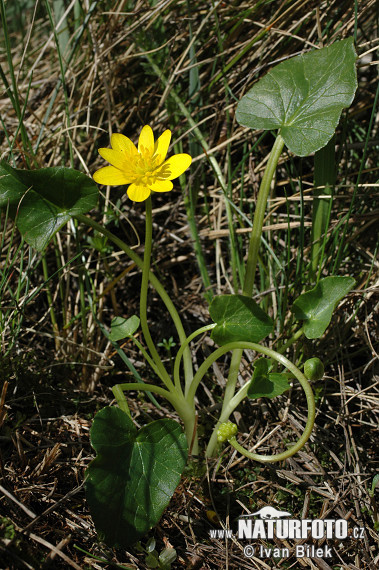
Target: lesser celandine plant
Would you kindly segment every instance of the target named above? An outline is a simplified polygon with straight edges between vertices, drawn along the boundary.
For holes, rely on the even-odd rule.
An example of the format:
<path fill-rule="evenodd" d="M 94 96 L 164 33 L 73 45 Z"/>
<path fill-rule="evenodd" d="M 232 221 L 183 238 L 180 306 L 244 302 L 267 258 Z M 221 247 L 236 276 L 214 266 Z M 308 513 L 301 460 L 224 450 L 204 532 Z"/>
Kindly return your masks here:
<path fill-rule="evenodd" d="M 284 145 L 295 155 L 306 156 L 323 148 L 333 136 L 343 108 L 351 104 L 356 88 L 355 53 L 352 38 L 286 61 L 274 68 L 247 93 L 238 104 L 236 115 L 238 122 L 253 129 L 278 130 L 261 183 L 257 199 L 245 270 L 245 278 L 242 291 L 214 298 L 209 308 L 211 323 L 186 336 L 180 317 L 169 294 L 151 270 L 152 228 L 152 201 L 155 193 L 171 192 L 175 180 L 191 165 L 189 154 L 178 154 L 166 159 L 172 133 L 166 129 L 155 142 L 152 128 L 143 126 L 137 146 L 123 134 L 111 135 L 111 148 L 99 149 L 101 156 L 109 163 L 94 174 L 94 181 L 110 186 L 126 185 L 130 200 L 146 203 L 146 227 L 143 260 L 126 243 L 84 214 L 96 206 L 98 190 L 93 181 L 80 172 L 66 168 L 48 168 L 30 171 L 15 169 L 3 161 L 0 168 L 0 205 L 8 207 L 26 241 L 38 250 L 44 249 L 56 231 L 72 218 L 94 229 L 118 246 L 142 271 L 139 316 L 114 319 L 108 334 L 114 344 L 125 338 L 131 339 L 141 352 L 154 374 L 153 379 L 145 383 L 128 361 L 137 381 L 114 385 L 113 392 L 118 405 L 104 408 L 95 417 L 91 430 L 91 442 L 97 454 L 87 471 L 86 484 L 88 502 L 100 537 L 110 545 L 126 546 L 137 540 L 157 522 L 177 486 L 189 455 L 203 454 L 198 439 L 198 423 L 195 404 L 196 390 L 214 362 L 228 352 L 233 352 L 220 415 L 211 433 L 206 434 L 205 456 L 210 458 L 218 455 L 220 445 L 227 440 L 239 452 L 255 461 L 264 462 L 282 461 L 296 453 L 310 437 L 315 417 L 315 403 L 309 380 L 321 379 L 324 366 L 316 356 L 305 362 L 303 372 L 283 355 L 303 334 L 309 339 L 320 338 L 329 324 L 335 307 L 354 285 L 354 280 L 346 276 L 332 276 L 319 279 L 293 303 L 293 319 L 298 325 L 278 352 L 261 342 L 274 332 L 274 322 L 252 298 L 262 230 L 269 192 Z M 262 455 L 249 451 L 237 441 L 237 426 L 228 419 L 244 398 L 275 398 L 290 388 L 294 379 L 300 383 L 306 397 L 308 416 L 304 430 L 298 441 L 277 455 Z M 151 336 L 147 319 L 147 296 L 149 283 L 160 296 L 175 326 L 180 345 L 175 358 L 172 374 L 166 367 Z M 177 413 L 183 425 L 171 419 L 160 419 L 137 430 L 131 418 L 125 391 L 145 391 L 154 402 L 154 395 L 168 400 Z M 190 349 L 191 341 L 207 331 L 218 346 L 194 374 Z M 252 350 L 257 354 L 251 379 L 237 389 L 237 379 L 243 350 Z M 134 336 L 140 326 L 142 330 L 143 341 Z"/>

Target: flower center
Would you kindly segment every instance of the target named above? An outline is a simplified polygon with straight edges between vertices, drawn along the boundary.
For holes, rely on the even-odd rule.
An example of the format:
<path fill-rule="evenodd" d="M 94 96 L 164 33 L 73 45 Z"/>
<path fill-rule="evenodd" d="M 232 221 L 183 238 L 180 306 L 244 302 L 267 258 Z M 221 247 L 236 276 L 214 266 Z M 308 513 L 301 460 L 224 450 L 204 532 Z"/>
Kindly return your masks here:
<path fill-rule="evenodd" d="M 159 156 L 151 156 L 151 153 L 146 152 L 144 148 L 142 153 L 138 153 L 138 156 L 134 158 L 133 173 L 135 178 L 134 183 L 138 185 L 143 185 L 150 186 L 154 181 L 156 176 L 154 173 L 159 165 Z"/>

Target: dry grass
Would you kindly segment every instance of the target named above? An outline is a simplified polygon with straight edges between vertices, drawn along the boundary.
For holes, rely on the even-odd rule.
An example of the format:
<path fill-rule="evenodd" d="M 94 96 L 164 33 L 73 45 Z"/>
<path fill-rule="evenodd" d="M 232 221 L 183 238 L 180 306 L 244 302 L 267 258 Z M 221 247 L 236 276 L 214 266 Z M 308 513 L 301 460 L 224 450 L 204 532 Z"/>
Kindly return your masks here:
<path fill-rule="evenodd" d="M 355 24 L 354 3 L 346 1 L 314 2 L 217 2 L 214 6 L 175 0 L 119 2 L 81 2 L 89 17 L 81 34 L 80 28 L 72 35 L 65 60 L 66 70 L 62 84 L 56 47 L 43 7 L 26 12 L 23 43 L 19 28 L 12 31 L 12 47 L 21 104 L 27 103 L 24 123 L 39 166 L 70 165 L 90 174 L 102 164 L 96 148 L 108 145 L 110 132 L 123 132 L 135 140 L 142 125 L 149 122 L 156 132 L 172 127 L 175 139 L 196 150 L 189 184 L 198 192 L 196 220 L 215 292 L 229 292 L 228 229 L 223 196 L 207 157 L 214 156 L 227 179 L 230 163 L 234 169 L 252 143 L 251 132 L 236 125 L 233 113 L 236 103 L 256 78 L 277 62 L 320 43 L 321 33 L 327 30 L 327 43 L 353 34 Z M 171 544 L 179 554 L 173 568 L 203 569 L 320 568 L 373 570 L 378 567 L 378 515 L 375 498 L 369 494 L 373 477 L 379 472 L 378 453 L 379 378 L 375 316 L 377 309 L 377 274 L 375 222 L 379 212 L 369 205 L 375 200 L 377 173 L 377 126 L 372 132 L 358 204 L 349 222 L 348 251 L 343 268 L 359 277 L 356 291 L 342 304 L 327 334 L 315 347 L 327 364 L 327 380 L 315 386 L 318 402 L 316 428 L 306 448 L 281 466 L 258 466 L 225 450 L 221 468 L 209 464 L 203 475 L 187 472 L 157 528 L 151 531 L 159 550 Z M 49 284 L 58 325 L 53 329 L 48 302 L 37 257 L 30 261 L 30 289 L 21 296 L 12 316 L 23 315 L 22 326 L 10 357 L 3 360 L 0 375 L 4 385 L 0 405 L 1 454 L 0 523 L 2 568 L 113 568 L 118 567 L 146 568 L 145 554 L 132 547 L 129 552 L 109 550 L 99 543 L 84 499 L 83 474 L 93 454 L 88 440 L 91 419 L 99 408 L 112 402 L 110 387 L 126 375 L 90 312 L 80 319 L 80 281 L 84 265 L 98 295 L 97 318 L 107 325 L 115 314 L 131 315 L 138 310 L 139 274 L 114 250 L 104 257 L 86 248 L 84 258 L 68 264 L 77 250 L 71 227 L 66 229 L 46 254 L 50 273 L 65 267 Z M 295 559 L 292 542 L 276 540 L 276 546 L 290 546 L 292 557 L 279 561 L 244 558 L 243 542 L 210 540 L 209 529 L 225 524 L 235 529 L 235 517 L 269 504 L 304 518 L 346 518 L 354 525 L 365 527 L 365 539 L 329 543 L 333 548 L 333 559 Z M 185 208 L 177 185 L 169 204 L 159 195 L 154 202 L 154 253 L 157 269 L 173 293 L 189 331 L 208 321 L 208 312 L 192 246 Z M 361 153 L 376 90 L 376 2 L 357 2 L 358 54 L 368 54 L 359 67 L 360 89 L 351 110 L 357 131 L 346 137 L 347 149 Z M 271 432 L 269 426 L 279 426 L 262 445 L 274 452 L 304 424 L 305 407 L 300 392 L 294 390 L 290 397 L 267 403 L 249 402 L 240 411 L 242 424 L 251 418 L 244 431 L 250 442 L 259 442 Z M 282 223 L 287 228 L 284 191 L 291 190 L 292 227 L 298 228 L 298 207 L 302 200 L 291 157 L 284 156 L 278 174 L 278 194 L 272 204 L 266 230 L 275 247 L 283 248 Z M 100 213 L 92 212 L 138 248 L 137 234 L 143 235 L 143 211 L 118 189 L 102 197 Z M 233 178 L 232 196 L 249 214 L 252 192 L 256 192 L 270 143 L 265 139 L 257 148 L 242 178 Z M 0 114 L 18 166 L 25 167 L 28 158 L 17 132 L 18 119 L 5 91 L 0 98 Z M 341 162 L 343 191 L 336 200 L 330 231 L 348 209 L 360 162 L 350 163 L 344 154 Z M 211 414 L 217 409 L 226 360 L 214 367 L 215 378 L 205 385 L 199 404 L 201 414 Z M 157 410 L 137 395 L 130 403 L 137 424 L 172 413 L 170 409 Z M 174 334 L 158 301 L 152 296 L 151 328 L 158 339 Z M 311 207 L 312 161 L 303 160 L 304 205 Z M 189 72 L 196 58 L 200 89 L 189 95 Z M 18 240 L 7 223 L 5 245 L 16 251 Z M 199 365 L 210 347 L 200 342 L 193 355 Z M 128 356 L 139 370 L 146 370 L 139 355 L 128 346 Z M 0 134 L 1 158 L 11 158 L 7 137 Z M 295 233 L 291 254 L 294 265 L 299 252 Z M 214 524 L 207 516 L 207 510 L 216 511 L 221 522 Z M 244 239 L 249 229 L 242 222 L 235 233 Z M 9 324 L 4 333 L 3 346 L 7 348 L 12 332 Z M 5 290 L 1 309 L 8 308 L 9 296 Z M 112 218 L 104 214 L 109 205 L 117 212 Z M 205 154 L 198 131 L 210 147 Z M 186 116 L 178 106 L 178 98 L 188 111 Z M 241 198 L 241 184 L 251 189 Z M 309 207 L 305 217 L 305 228 L 311 220 Z M 17 283 L 17 270 L 8 283 Z M 68 20 L 73 23 L 73 1 Z M 5 263 L 4 246 L 0 263 Z"/>

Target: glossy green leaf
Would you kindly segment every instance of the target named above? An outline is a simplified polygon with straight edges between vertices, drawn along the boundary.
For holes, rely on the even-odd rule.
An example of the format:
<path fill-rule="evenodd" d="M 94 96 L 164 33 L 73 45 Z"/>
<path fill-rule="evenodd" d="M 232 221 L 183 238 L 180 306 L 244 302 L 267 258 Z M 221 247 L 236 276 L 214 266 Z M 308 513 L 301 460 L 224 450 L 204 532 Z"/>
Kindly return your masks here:
<path fill-rule="evenodd" d="M 269 359 L 261 358 L 255 362 L 253 375 L 248 390 L 248 397 L 255 399 L 263 397 L 270 398 L 275 398 L 291 388 L 291 386 L 288 381 L 288 375 L 284 373 L 269 373 Z"/>
<path fill-rule="evenodd" d="M 339 302 L 355 285 L 355 281 L 352 277 L 332 276 L 320 280 L 316 287 L 298 297 L 293 304 L 293 309 L 296 319 L 304 321 L 304 333 L 307 338 L 312 339 L 321 337 L 331 321 L 333 311 Z"/>
<path fill-rule="evenodd" d="M 210 306 L 209 310 L 211 318 L 218 325 L 212 330 L 211 337 L 217 344 L 222 345 L 235 341 L 259 342 L 272 332 L 273 328 L 273 324 L 271 319 L 251 298 L 240 295 L 222 295 L 214 298 Z"/>
<path fill-rule="evenodd" d="M 178 484 L 187 460 L 187 447 L 186 438 L 180 425 L 175 421 L 168 419 L 161 419 L 149 424 L 138 431 L 129 416 L 117 407 L 106 407 L 95 416 L 90 434 L 91 443 L 97 454 L 86 471 L 86 493 L 89 506 L 99 537 L 110 546 L 119 546 L 125 548 L 138 540 L 156 524 L 167 506 Z"/>
<path fill-rule="evenodd" d="M 356 55 L 352 37 L 327 47 L 294 57 L 278 65 L 271 70 L 242 98 L 237 107 L 236 118 L 241 125 L 256 129 L 280 129 L 280 133 L 289 149 L 299 156 L 307 156 L 326 145 L 334 133 L 343 108 L 349 107 L 354 97 L 357 86 L 356 69 Z"/>
<path fill-rule="evenodd" d="M 38 250 L 42 251 L 57 231 L 75 215 L 86 213 L 97 205 L 98 189 L 93 180 L 81 172 L 68 168 L 58 167 L 29 170 L 15 169 L 5 162 L 0 161 L 0 208 L 5 207 L 9 204 L 11 214 L 26 242 Z"/>
<path fill-rule="evenodd" d="M 127 319 L 120 317 L 116 317 L 112 320 L 111 325 L 110 339 L 113 341 L 117 341 L 133 336 L 137 330 L 140 324 L 140 320 L 138 316 L 134 315 Z"/>

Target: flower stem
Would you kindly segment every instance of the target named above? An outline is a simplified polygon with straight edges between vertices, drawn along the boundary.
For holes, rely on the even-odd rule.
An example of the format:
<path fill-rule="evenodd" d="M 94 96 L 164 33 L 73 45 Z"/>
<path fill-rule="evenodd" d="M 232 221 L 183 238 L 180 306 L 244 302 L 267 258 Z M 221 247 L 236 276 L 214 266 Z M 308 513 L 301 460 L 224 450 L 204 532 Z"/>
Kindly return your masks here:
<path fill-rule="evenodd" d="M 143 271 L 144 262 L 130 247 L 106 228 L 90 218 L 82 214 L 79 214 L 75 217 L 81 222 L 92 228 L 105 236 L 127 254 L 130 259 Z M 186 340 L 186 335 L 179 315 L 172 301 L 163 286 L 154 274 L 149 270 L 149 280 L 163 301 L 173 321 L 179 336 L 180 343 L 184 343 Z M 190 382 L 193 376 L 193 372 L 191 354 L 188 346 L 183 353 L 184 373 L 186 381 Z"/>
<path fill-rule="evenodd" d="M 143 334 L 149 336 L 146 320 L 146 309 L 142 297 L 147 294 L 147 277 L 165 304 L 175 325 L 181 344 L 185 345 L 183 352 L 183 365 L 186 385 L 191 383 L 193 376 L 191 353 L 186 342 L 187 338 L 179 314 L 163 286 L 153 273 L 149 270 L 151 247 L 151 238 L 149 238 L 151 223 L 151 212 L 147 208 L 147 217 L 146 222 L 148 250 L 143 260 L 128 246 L 119 238 L 111 232 L 90 218 L 81 214 L 76 216 L 77 219 L 105 236 L 127 254 L 132 261 L 143 271 L 143 288 L 141 298 L 146 326 L 143 325 Z M 166 371 L 163 367 L 165 383 L 169 391 L 154 385 L 138 383 L 129 383 L 117 385 L 119 388 L 117 392 L 117 402 L 122 404 L 119 390 L 139 390 L 156 393 L 166 398 L 173 406 L 184 423 L 187 440 L 189 445 L 193 442 L 192 454 L 198 454 L 198 439 L 195 433 L 196 423 L 196 415 L 193 402 L 189 403 L 185 400 L 181 389 L 174 386 Z"/>
<path fill-rule="evenodd" d="M 149 196 L 145 202 L 146 211 L 145 224 L 145 244 L 143 264 L 141 289 L 140 296 L 140 317 L 142 330 L 145 340 L 162 379 L 166 386 L 170 391 L 174 389 L 174 386 L 168 373 L 159 355 L 151 336 L 147 320 L 147 300 L 152 244 L 152 210 L 151 197 Z"/>

